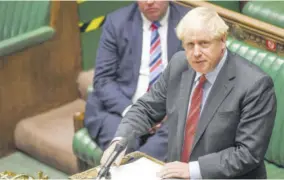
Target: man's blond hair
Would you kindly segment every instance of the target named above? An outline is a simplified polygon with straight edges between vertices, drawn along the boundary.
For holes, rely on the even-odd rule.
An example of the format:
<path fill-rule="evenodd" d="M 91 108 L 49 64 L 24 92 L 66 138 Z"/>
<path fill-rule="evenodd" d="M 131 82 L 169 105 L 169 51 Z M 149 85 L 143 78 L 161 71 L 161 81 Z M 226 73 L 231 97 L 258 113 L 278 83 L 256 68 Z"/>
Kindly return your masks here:
<path fill-rule="evenodd" d="M 228 28 L 223 19 L 218 15 L 216 11 L 210 8 L 204 7 L 197 7 L 187 13 L 182 19 L 179 23 L 176 30 L 177 36 L 182 42 L 188 41 L 187 40 L 191 37 L 193 33 L 202 29 L 203 30 L 207 32 L 208 32 L 212 39 L 217 38 L 221 38 L 222 36 L 227 34 Z"/>

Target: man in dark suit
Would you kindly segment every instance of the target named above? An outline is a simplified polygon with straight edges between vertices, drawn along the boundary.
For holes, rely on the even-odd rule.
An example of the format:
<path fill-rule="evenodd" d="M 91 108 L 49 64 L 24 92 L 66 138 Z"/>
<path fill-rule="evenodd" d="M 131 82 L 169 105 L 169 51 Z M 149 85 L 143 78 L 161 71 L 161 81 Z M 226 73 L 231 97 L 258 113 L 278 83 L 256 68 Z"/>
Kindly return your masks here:
<path fill-rule="evenodd" d="M 255 65 L 226 49 L 226 38 L 228 27 L 213 9 L 202 7 L 189 11 L 177 26 L 177 35 L 182 41 L 185 50 L 175 54 L 166 69 L 152 88 L 141 98 L 135 103 L 122 120 L 115 137 L 126 137 L 133 132 L 137 135 L 143 134 L 152 125 L 158 123 L 166 114 L 168 119 L 169 135 L 168 162 L 158 174 L 163 178 L 218 179 L 237 178 L 246 179 L 250 178 L 263 179 L 267 177 L 264 162 L 264 156 L 268 146 L 274 123 L 276 111 L 276 99 L 272 79 Z M 107 156 L 111 153 L 107 149 L 102 157 Z M 119 142 L 114 140 L 109 149 Z"/>
<path fill-rule="evenodd" d="M 91 136 L 98 145 L 104 150 L 106 149 L 113 138 L 121 119 L 126 113 L 129 108 L 150 88 L 167 64 L 167 62 L 175 52 L 179 51 L 182 47 L 181 43 L 176 36 L 174 29 L 179 21 L 189 9 L 167 1 L 138 1 L 128 6 L 118 10 L 108 15 L 105 22 L 97 53 L 93 93 L 88 96 L 85 115 L 85 126 Z M 167 129 L 166 125 L 162 125 L 153 135 L 145 136 L 133 147 L 133 150 L 138 150 L 162 160 L 166 160 L 167 148 Z"/>

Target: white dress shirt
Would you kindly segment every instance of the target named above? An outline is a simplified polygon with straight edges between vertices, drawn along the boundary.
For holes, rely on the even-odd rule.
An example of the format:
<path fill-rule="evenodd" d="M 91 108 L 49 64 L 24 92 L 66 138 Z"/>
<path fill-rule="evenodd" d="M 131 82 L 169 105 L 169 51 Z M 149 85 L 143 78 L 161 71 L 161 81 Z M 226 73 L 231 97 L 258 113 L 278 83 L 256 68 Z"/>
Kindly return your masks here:
<path fill-rule="evenodd" d="M 142 96 L 146 93 L 149 85 L 149 81 L 150 69 L 149 65 L 150 61 L 150 57 L 151 35 L 151 26 L 152 22 L 150 21 L 141 13 L 143 24 L 143 36 L 142 48 L 141 63 L 139 73 L 138 81 L 136 90 L 133 97 L 132 98 L 132 103 L 134 103 Z M 170 8 L 168 8 L 166 13 L 163 18 L 159 21 L 161 25 L 158 29 L 158 30 L 160 37 L 161 42 L 162 60 L 165 69 L 168 63 L 167 50 L 167 41 L 168 21 Z M 131 108 L 131 104 L 123 111 L 122 116 L 125 116 L 126 112 Z"/>

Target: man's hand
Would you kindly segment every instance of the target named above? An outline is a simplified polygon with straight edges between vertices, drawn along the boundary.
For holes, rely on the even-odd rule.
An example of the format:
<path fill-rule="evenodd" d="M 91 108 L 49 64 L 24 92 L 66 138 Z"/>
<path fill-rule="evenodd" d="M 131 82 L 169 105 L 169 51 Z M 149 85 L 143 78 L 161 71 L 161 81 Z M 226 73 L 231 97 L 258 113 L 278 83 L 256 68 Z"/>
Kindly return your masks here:
<path fill-rule="evenodd" d="M 106 163 L 106 162 L 110 156 L 114 151 L 116 144 L 120 141 L 116 140 L 112 142 L 111 142 L 110 146 L 105 150 L 102 157 L 100 162 L 101 164 L 102 165 Z M 124 150 L 119 154 L 114 163 L 115 166 L 116 164 L 118 167 L 121 163 L 122 159 L 124 156 L 125 155 L 126 149 Z"/>
<path fill-rule="evenodd" d="M 158 124 L 153 127 L 149 129 L 149 133 L 151 134 L 155 134 L 156 132 L 162 125 L 160 122 L 159 124 Z"/>
<path fill-rule="evenodd" d="M 171 178 L 176 178 L 189 179 L 190 177 L 189 169 L 189 165 L 190 164 L 186 163 L 175 161 L 176 162 L 167 163 L 158 174 L 159 177 L 164 179 Z"/>
<path fill-rule="evenodd" d="M 148 130 L 150 134 L 155 134 L 156 132 L 163 124 L 167 119 L 167 116 L 165 116 L 163 120 L 159 123 L 157 124 L 153 127 Z"/>

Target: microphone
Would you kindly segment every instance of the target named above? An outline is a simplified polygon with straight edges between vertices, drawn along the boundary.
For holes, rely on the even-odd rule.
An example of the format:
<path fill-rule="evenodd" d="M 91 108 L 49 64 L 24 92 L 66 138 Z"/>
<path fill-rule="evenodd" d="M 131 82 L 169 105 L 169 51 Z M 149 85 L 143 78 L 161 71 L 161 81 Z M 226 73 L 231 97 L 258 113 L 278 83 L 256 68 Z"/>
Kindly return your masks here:
<path fill-rule="evenodd" d="M 127 138 L 122 138 L 116 145 L 114 150 L 109 157 L 106 162 L 101 168 L 98 174 L 97 178 L 98 180 L 102 178 L 103 177 L 104 177 L 109 173 L 109 169 L 110 167 L 116 159 L 121 152 L 126 148 L 128 142 Z"/>

